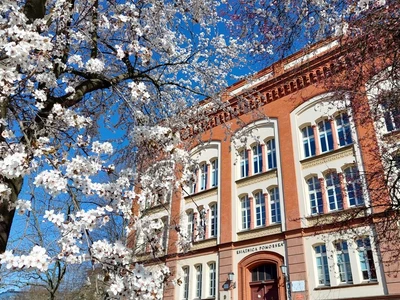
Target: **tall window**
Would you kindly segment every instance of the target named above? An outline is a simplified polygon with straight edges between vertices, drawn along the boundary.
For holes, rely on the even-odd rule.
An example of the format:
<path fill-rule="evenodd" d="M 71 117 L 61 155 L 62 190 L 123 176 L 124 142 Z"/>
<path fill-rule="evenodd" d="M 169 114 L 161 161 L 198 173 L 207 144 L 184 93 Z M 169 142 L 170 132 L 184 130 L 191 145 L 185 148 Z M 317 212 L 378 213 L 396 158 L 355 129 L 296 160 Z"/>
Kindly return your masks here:
<path fill-rule="evenodd" d="M 321 186 L 318 178 L 317 177 L 313 177 L 307 180 L 307 181 L 309 193 L 309 198 L 310 202 L 311 212 L 313 214 L 323 213 L 323 206 L 322 197 Z"/>
<path fill-rule="evenodd" d="M 279 193 L 279 189 L 280 188 L 276 187 L 269 190 L 270 199 L 271 213 L 271 223 L 279 223 L 281 222 L 281 218 Z"/>
<path fill-rule="evenodd" d="M 201 172 L 201 178 L 200 182 L 201 182 L 200 186 L 201 190 L 205 190 L 207 188 L 208 172 L 208 167 L 206 163 L 204 163 L 200 166 Z"/>
<path fill-rule="evenodd" d="M 210 208 L 210 215 L 211 213 L 210 220 L 210 235 L 211 237 L 215 237 L 217 236 L 218 228 L 218 217 L 217 204 L 213 204 Z"/>
<path fill-rule="evenodd" d="M 198 168 L 192 170 L 193 174 L 190 183 L 190 190 L 191 194 L 197 193 L 196 192 L 197 183 L 198 177 L 197 179 Z"/>
<path fill-rule="evenodd" d="M 340 282 L 347 283 L 352 283 L 353 281 L 351 268 L 348 249 L 348 246 L 346 241 L 340 241 L 335 244 L 336 249 L 337 261 L 337 266 L 338 264 Z"/>
<path fill-rule="evenodd" d="M 209 296 L 211 297 L 215 297 L 216 293 L 216 266 L 215 262 L 213 262 L 208 264 L 209 268 Z"/>
<path fill-rule="evenodd" d="M 314 136 L 314 132 L 312 126 L 308 126 L 302 129 L 303 148 L 304 152 L 304 156 L 305 158 L 313 156 L 315 156 L 316 152 L 315 140 Z"/>
<path fill-rule="evenodd" d="M 194 215 L 192 210 L 187 212 L 187 231 L 188 237 L 189 237 L 193 238 L 194 226 Z"/>
<path fill-rule="evenodd" d="M 276 150 L 275 143 L 275 139 L 270 139 L 272 140 L 267 141 L 266 145 L 267 151 L 268 169 L 272 169 L 277 168 Z"/>
<path fill-rule="evenodd" d="M 254 174 L 258 174 L 258 173 L 262 172 L 263 164 L 262 149 L 261 145 L 257 145 L 252 148 L 253 154 L 253 170 Z"/>
<path fill-rule="evenodd" d="M 182 268 L 183 272 L 183 298 L 184 300 L 188 300 L 189 296 L 189 267 L 184 267 Z"/>
<path fill-rule="evenodd" d="M 255 203 L 256 221 L 256 225 L 257 227 L 261 226 L 265 226 L 266 217 L 265 212 L 265 200 L 263 194 L 260 192 L 259 192 L 255 194 Z"/>
<path fill-rule="evenodd" d="M 363 191 L 361 186 L 359 173 L 357 167 L 353 166 L 346 168 L 344 171 L 346 183 L 347 197 L 348 197 L 349 205 L 352 206 L 362 205 L 364 202 L 363 195 Z"/>
<path fill-rule="evenodd" d="M 247 197 L 249 196 L 245 196 L 241 198 L 241 211 L 242 225 L 242 229 L 250 229 L 251 216 L 250 203 L 250 199 Z"/>
<path fill-rule="evenodd" d="M 162 245 L 164 250 L 168 249 L 167 248 L 168 238 L 168 232 L 169 228 L 168 223 L 168 217 L 165 217 L 161 219 L 163 224 L 162 241 Z"/>
<path fill-rule="evenodd" d="M 201 299 L 202 291 L 202 265 L 198 265 L 197 267 L 196 265 L 196 298 Z"/>
<path fill-rule="evenodd" d="M 332 210 L 330 211 L 343 209 L 343 201 L 341 187 L 338 175 L 334 172 L 331 172 L 325 176 L 327 193 L 329 205 L 329 209 Z"/>
<path fill-rule="evenodd" d="M 211 186 L 214 187 L 218 186 L 218 159 L 214 159 L 211 163 Z"/>
<path fill-rule="evenodd" d="M 241 152 L 240 157 L 240 172 L 241 178 L 243 178 L 249 176 L 249 168 L 248 153 L 246 149 L 245 149 Z"/>
<path fill-rule="evenodd" d="M 393 100 L 388 97 L 386 97 L 382 102 L 381 106 L 382 106 L 384 114 L 384 119 L 386 127 L 386 130 L 389 132 L 393 131 L 398 130 L 400 129 L 400 108 L 398 104 L 397 99 Z"/>
<path fill-rule="evenodd" d="M 333 150 L 333 138 L 332 133 L 331 124 L 329 120 L 326 119 L 318 123 L 319 137 L 320 142 L 321 150 L 322 153 Z"/>
<path fill-rule="evenodd" d="M 326 246 L 324 245 L 319 245 L 314 247 L 316 259 L 316 263 L 318 279 L 318 284 L 321 285 L 325 285 L 329 286 L 330 284 L 329 270 L 327 256 L 326 250 Z"/>
<path fill-rule="evenodd" d="M 335 118 L 336 122 L 336 128 L 338 136 L 338 142 L 341 147 L 348 145 L 352 143 L 351 129 L 348 115 L 346 113 L 342 113 Z"/>
<path fill-rule="evenodd" d="M 371 248 L 370 239 L 368 238 L 362 238 L 356 241 L 358 249 L 359 256 L 362 275 L 364 280 L 373 281 L 377 279 L 375 266 L 373 258 L 373 254 Z"/>

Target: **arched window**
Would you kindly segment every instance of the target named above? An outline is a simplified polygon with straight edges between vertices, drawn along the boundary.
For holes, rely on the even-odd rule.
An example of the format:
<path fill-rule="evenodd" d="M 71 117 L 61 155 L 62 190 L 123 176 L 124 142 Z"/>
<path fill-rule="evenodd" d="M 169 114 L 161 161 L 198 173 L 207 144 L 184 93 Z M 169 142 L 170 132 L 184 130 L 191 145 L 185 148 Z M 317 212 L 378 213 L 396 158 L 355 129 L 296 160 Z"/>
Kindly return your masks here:
<path fill-rule="evenodd" d="M 316 152 L 315 140 L 314 133 L 312 126 L 307 126 L 302 129 L 302 134 L 303 146 L 304 156 L 305 158 L 315 156 Z"/>
<path fill-rule="evenodd" d="M 262 172 L 263 167 L 262 146 L 258 144 L 252 148 L 253 154 L 253 170 L 254 174 L 257 174 Z"/>
<path fill-rule="evenodd" d="M 189 267 L 187 266 L 182 268 L 183 276 L 183 298 L 184 300 L 188 300 L 189 298 Z"/>
<path fill-rule="evenodd" d="M 318 284 L 321 285 L 325 285 L 329 286 L 330 284 L 329 268 L 328 263 L 326 248 L 325 244 L 323 244 L 314 247 L 315 255 L 316 259 L 316 263 L 318 280 Z"/>
<path fill-rule="evenodd" d="M 348 246 L 346 241 L 340 241 L 335 243 L 336 252 L 337 260 L 337 264 L 339 271 L 339 276 L 340 282 L 345 283 L 352 283 L 353 281 L 351 267 L 349 255 Z"/>
<path fill-rule="evenodd" d="M 193 210 L 190 210 L 186 212 L 187 226 L 187 231 L 188 237 L 189 237 L 193 238 L 194 228 L 194 215 Z"/>
<path fill-rule="evenodd" d="M 342 113 L 335 117 L 336 124 L 336 128 L 338 137 L 338 143 L 340 147 L 342 147 L 348 145 L 352 143 L 351 129 L 349 119 L 347 113 Z"/>
<path fill-rule="evenodd" d="M 202 264 L 195 266 L 196 274 L 196 298 L 201 299 L 202 295 Z"/>
<path fill-rule="evenodd" d="M 267 150 L 267 154 L 268 168 L 269 170 L 277 168 L 276 149 L 275 143 L 275 139 L 271 139 L 267 141 L 266 146 Z"/>
<path fill-rule="evenodd" d="M 241 210 L 242 228 L 243 230 L 248 229 L 250 229 L 251 216 L 250 201 L 249 197 L 247 195 L 241 198 Z"/>
<path fill-rule="evenodd" d="M 218 186 L 218 180 L 219 176 L 218 171 L 218 159 L 215 159 L 211 161 L 211 186 L 214 187 Z"/>
<path fill-rule="evenodd" d="M 339 210 L 343 209 L 343 200 L 341 187 L 340 183 L 339 178 L 336 172 L 329 172 L 325 177 L 327 194 L 329 206 L 329 210 L 333 211 L 335 210 Z"/>
<path fill-rule="evenodd" d="M 308 179 L 307 182 L 308 187 L 310 204 L 311 212 L 312 214 L 316 214 L 323 213 L 323 206 L 322 197 L 321 186 L 319 180 L 316 176 L 315 176 Z"/>
<path fill-rule="evenodd" d="M 263 195 L 261 192 L 257 192 L 254 196 L 255 196 L 255 203 L 256 223 L 256 227 L 265 226 L 266 217 L 265 212 L 265 200 Z"/>
<path fill-rule="evenodd" d="M 353 206 L 362 205 L 364 202 L 363 192 L 360 180 L 360 178 L 358 170 L 356 166 L 347 167 L 344 171 L 346 183 L 347 197 L 349 202 L 349 206 Z"/>
<path fill-rule="evenodd" d="M 368 237 L 364 237 L 366 238 L 361 238 L 356 241 L 357 244 L 360 263 L 363 280 L 373 281 L 377 280 L 376 272 L 370 240 Z"/>
<path fill-rule="evenodd" d="M 279 188 L 277 187 L 275 187 L 269 190 L 270 199 L 271 217 L 271 223 L 280 223 L 281 221 L 280 201 L 279 194 Z"/>
<path fill-rule="evenodd" d="M 331 124 L 329 120 L 326 119 L 321 121 L 318 124 L 319 138 L 321 149 L 321 153 L 322 153 L 333 150 L 334 146 L 332 132 Z"/>
<path fill-rule="evenodd" d="M 205 190 L 207 188 L 208 174 L 208 165 L 206 163 L 202 163 L 200 166 L 201 173 L 200 182 L 200 188 L 201 190 Z"/>
<path fill-rule="evenodd" d="M 241 178 L 248 177 L 249 175 L 249 166 L 248 155 L 248 151 L 245 149 L 240 152 L 240 176 Z"/>
<path fill-rule="evenodd" d="M 217 279 L 216 268 L 216 263 L 214 262 L 210 262 L 209 264 L 208 262 L 209 274 L 209 296 L 211 297 L 215 297 L 216 295 L 216 286 L 217 282 L 216 277 Z"/>
<path fill-rule="evenodd" d="M 218 228 L 218 210 L 217 203 L 214 203 L 214 204 L 210 206 L 210 237 L 215 237 L 217 236 Z"/>

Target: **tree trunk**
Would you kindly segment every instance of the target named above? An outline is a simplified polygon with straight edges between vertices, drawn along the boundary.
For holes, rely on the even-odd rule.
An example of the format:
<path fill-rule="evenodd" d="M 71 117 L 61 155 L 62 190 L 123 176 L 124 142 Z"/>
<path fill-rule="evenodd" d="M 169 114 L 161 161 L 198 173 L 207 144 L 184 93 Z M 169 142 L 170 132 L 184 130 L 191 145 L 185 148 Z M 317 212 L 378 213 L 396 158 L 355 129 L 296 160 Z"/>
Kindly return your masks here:
<path fill-rule="evenodd" d="M 0 253 L 3 253 L 6 249 L 7 244 L 9 236 L 15 211 L 15 209 L 9 210 L 9 204 L 14 204 L 17 200 L 23 184 L 22 176 L 11 180 L 9 179 L 3 179 L 5 184 L 7 184 L 12 191 L 8 201 L 3 201 L 0 205 Z"/>

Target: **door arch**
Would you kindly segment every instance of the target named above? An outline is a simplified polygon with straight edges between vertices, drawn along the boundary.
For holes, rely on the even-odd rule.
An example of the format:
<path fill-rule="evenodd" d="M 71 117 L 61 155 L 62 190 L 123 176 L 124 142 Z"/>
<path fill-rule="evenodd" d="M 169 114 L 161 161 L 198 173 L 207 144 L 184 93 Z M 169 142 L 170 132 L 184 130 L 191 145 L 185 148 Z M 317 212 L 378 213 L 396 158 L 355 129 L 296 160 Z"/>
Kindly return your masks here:
<path fill-rule="evenodd" d="M 282 300 L 286 299 L 286 294 L 284 278 L 280 268 L 284 261 L 282 256 L 276 253 L 265 251 L 254 253 L 249 255 L 240 261 L 238 265 L 238 291 L 240 299 L 263 300 Z"/>

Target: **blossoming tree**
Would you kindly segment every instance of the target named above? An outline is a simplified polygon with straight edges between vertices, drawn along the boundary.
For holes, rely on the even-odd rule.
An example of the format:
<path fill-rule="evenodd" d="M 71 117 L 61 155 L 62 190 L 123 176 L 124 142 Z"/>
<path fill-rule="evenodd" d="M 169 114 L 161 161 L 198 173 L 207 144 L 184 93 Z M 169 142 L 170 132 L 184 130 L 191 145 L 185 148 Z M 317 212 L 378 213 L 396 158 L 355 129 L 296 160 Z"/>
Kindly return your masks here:
<path fill-rule="evenodd" d="M 161 298 L 161 285 L 168 279 L 169 271 L 163 266 L 150 271 L 140 264 L 135 264 L 134 253 L 121 242 L 112 243 L 104 239 L 95 239 L 93 233 L 109 222 L 111 215 L 122 216 L 130 225 L 126 231 L 140 228 L 149 236 L 157 236 L 161 224 L 133 214 L 132 206 L 146 199 L 137 196 L 138 186 L 133 185 L 142 177 L 151 178 L 152 174 L 141 174 L 148 159 L 168 153 L 168 159 L 176 163 L 185 163 L 186 155 L 180 148 L 180 131 L 197 115 L 184 113 L 186 108 L 205 96 L 218 100 L 217 94 L 227 83 L 227 76 L 239 60 L 247 46 L 223 35 L 226 21 L 217 14 L 219 3 L 214 1 L 173 1 L 29 0 L 25 2 L 6 0 L 0 3 L 0 195 L 0 245 L 1 263 L 12 269 L 37 269 L 45 272 L 50 265 L 58 262 L 73 263 L 91 261 L 105 269 L 110 297 Z M 6 248 L 15 210 L 23 214 L 32 209 L 32 203 L 20 195 L 29 196 L 27 183 L 35 185 L 31 195 L 42 189 L 52 198 L 70 203 L 66 212 L 51 204 L 39 220 L 51 223 L 58 231 L 58 254 L 51 255 L 43 245 L 38 245 L 22 255 Z M 172 163 L 168 174 L 155 181 L 141 180 L 140 195 L 151 195 L 156 188 L 179 184 L 179 178 L 174 178 Z M 158 239 L 152 239 L 152 247 L 157 248 Z M 145 150 L 137 153 L 138 146 Z"/>

